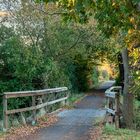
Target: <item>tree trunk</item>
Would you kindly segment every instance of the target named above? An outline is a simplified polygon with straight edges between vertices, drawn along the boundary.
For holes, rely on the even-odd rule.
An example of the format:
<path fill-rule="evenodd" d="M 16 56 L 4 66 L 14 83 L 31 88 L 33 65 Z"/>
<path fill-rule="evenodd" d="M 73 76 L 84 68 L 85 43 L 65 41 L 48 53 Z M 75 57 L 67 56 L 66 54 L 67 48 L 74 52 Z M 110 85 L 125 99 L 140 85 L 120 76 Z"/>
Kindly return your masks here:
<path fill-rule="evenodd" d="M 123 90 L 124 86 L 124 70 L 123 61 L 122 54 L 120 53 L 118 54 L 118 58 L 119 72 L 119 78 L 120 80 L 118 84 L 120 87 L 121 85 Z"/>
<path fill-rule="evenodd" d="M 130 92 L 129 89 L 130 85 L 129 76 L 129 63 L 128 56 L 128 52 L 127 48 L 124 48 L 122 51 L 123 64 L 124 68 L 124 82 L 123 97 L 123 112 L 124 122 L 127 128 L 132 128 L 133 126 L 133 96 Z"/>

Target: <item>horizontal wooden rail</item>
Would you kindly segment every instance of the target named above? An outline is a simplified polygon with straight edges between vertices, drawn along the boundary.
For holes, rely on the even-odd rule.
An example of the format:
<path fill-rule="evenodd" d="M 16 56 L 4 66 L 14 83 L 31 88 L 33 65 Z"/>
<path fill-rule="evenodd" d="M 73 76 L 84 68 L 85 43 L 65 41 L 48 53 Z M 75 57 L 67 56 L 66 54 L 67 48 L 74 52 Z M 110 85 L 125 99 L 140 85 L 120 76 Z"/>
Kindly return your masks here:
<path fill-rule="evenodd" d="M 118 92 L 114 92 L 109 91 L 105 92 L 106 93 L 106 97 L 115 98 L 117 93 Z"/>
<path fill-rule="evenodd" d="M 8 99 L 9 98 L 21 97 L 32 96 L 46 95 L 45 94 L 55 93 L 62 92 L 68 90 L 68 88 L 66 87 L 60 87 L 62 88 L 58 88 L 46 89 L 41 90 L 29 91 L 25 91 L 11 92 L 6 92 L 2 93 L 6 96 L 4 97 Z"/>
<path fill-rule="evenodd" d="M 113 86 L 111 87 L 105 91 L 105 95 L 106 97 L 115 98 L 116 94 L 120 94 L 121 90 L 122 92 L 122 87 L 120 86 Z"/>
<path fill-rule="evenodd" d="M 107 112 L 112 114 L 115 115 L 115 111 L 109 108 L 106 108 Z"/>
<path fill-rule="evenodd" d="M 59 94 L 60 92 L 64 92 L 68 90 L 68 88 L 66 87 L 62 87 L 58 88 L 46 89 L 41 90 L 27 91 L 10 92 L 4 92 L 3 95 L 3 113 L 4 125 L 5 131 L 8 127 L 8 115 L 16 113 L 29 111 L 33 111 L 33 118 L 35 122 L 36 118 L 35 116 L 36 114 L 36 110 L 39 109 L 40 109 L 49 105 L 50 105 L 60 102 L 64 101 L 68 99 L 68 95 L 65 95 L 65 97 L 61 97 L 58 99 L 57 99 L 43 103 L 36 105 L 35 96 L 39 96 L 51 94 Z M 30 107 L 16 109 L 10 110 L 6 109 L 8 108 L 7 100 L 10 98 L 25 97 L 27 97 L 28 96 L 32 96 L 32 106 Z"/>
<path fill-rule="evenodd" d="M 122 87 L 120 86 L 113 86 L 109 88 L 110 91 L 115 90 L 122 90 Z"/>
<path fill-rule="evenodd" d="M 28 111 L 35 110 L 45 107 L 45 106 L 54 104 L 65 100 L 69 98 L 67 97 L 63 97 L 65 98 L 61 98 L 53 101 L 48 102 L 38 105 L 30 107 L 19 109 L 10 110 L 6 111 L 6 113 L 7 115 L 16 113 L 20 112 L 24 112 Z"/>

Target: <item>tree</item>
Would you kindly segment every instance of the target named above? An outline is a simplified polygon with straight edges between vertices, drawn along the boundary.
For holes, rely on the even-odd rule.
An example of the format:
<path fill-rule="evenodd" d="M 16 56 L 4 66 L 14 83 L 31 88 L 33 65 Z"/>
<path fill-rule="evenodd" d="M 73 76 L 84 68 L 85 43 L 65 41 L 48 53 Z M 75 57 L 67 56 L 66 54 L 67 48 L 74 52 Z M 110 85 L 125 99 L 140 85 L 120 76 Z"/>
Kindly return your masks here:
<path fill-rule="evenodd" d="M 113 1 L 115 0 L 107 1 L 100 0 L 96 1 L 90 0 L 83 1 L 85 0 L 67 0 L 69 1 L 63 0 L 48 0 L 50 1 L 44 0 L 44 2 L 49 2 L 51 1 L 57 3 L 57 5 L 63 8 L 63 13 L 61 14 L 65 15 L 65 19 L 68 20 L 72 19 L 73 20 L 77 22 L 83 23 L 87 22 L 90 15 L 94 15 L 94 16 L 97 20 L 98 24 L 98 28 L 109 38 L 112 34 L 113 35 L 122 34 L 123 36 L 123 46 L 122 55 L 124 67 L 124 82 L 125 80 L 124 87 L 124 119 L 127 127 L 132 127 L 133 119 L 133 106 L 132 108 L 133 101 L 132 94 L 128 88 L 129 86 L 129 79 L 130 75 L 129 68 L 129 64 L 131 60 L 128 60 L 130 55 L 131 54 L 127 52 L 131 52 L 132 48 L 137 45 L 140 44 L 140 40 L 138 36 L 140 35 L 139 29 L 139 25 L 140 19 L 139 20 L 140 13 L 139 2 L 138 0 L 134 0 L 130 1 L 131 0 L 127 0 L 121 1 L 123 0 Z M 128 97 L 131 96 L 131 98 Z"/>

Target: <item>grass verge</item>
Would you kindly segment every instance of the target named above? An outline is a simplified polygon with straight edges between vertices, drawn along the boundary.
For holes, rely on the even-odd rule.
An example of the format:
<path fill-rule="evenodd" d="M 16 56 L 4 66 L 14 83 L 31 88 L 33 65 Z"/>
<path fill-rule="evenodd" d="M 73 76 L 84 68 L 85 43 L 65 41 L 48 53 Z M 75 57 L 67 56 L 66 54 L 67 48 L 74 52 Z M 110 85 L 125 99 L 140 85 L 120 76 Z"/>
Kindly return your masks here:
<path fill-rule="evenodd" d="M 74 103 L 76 103 L 83 99 L 84 98 L 86 94 L 82 93 L 78 93 L 80 94 L 71 94 L 68 99 L 68 105 L 67 105 L 63 108 L 69 109 L 74 108 Z"/>
<path fill-rule="evenodd" d="M 71 103 L 74 103 L 79 101 L 86 95 L 83 93 L 79 93 L 81 94 L 73 94 L 69 97 L 68 101 Z"/>
<path fill-rule="evenodd" d="M 101 140 L 140 140 L 140 133 L 136 131 L 132 130 L 124 129 L 116 129 L 115 126 L 111 125 L 107 125 L 103 127 L 102 136 Z"/>

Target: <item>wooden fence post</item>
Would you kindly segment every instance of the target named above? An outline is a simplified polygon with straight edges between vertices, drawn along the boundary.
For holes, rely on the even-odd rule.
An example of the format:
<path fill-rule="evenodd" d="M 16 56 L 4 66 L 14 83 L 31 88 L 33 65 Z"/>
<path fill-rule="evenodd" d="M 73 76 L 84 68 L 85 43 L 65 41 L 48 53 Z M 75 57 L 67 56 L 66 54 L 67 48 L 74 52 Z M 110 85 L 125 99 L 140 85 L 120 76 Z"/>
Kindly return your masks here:
<path fill-rule="evenodd" d="M 36 121 L 36 110 L 34 108 L 33 113 L 33 118 L 32 125 L 35 125 Z M 36 106 L 36 97 L 34 96 L 32 96 L 32 106 Z"/>
<path fill-rule="evenodd" d="M 3 117 L 4 127 L 4 131 L 7 130 L 8 126 L 8 121 L 7 108 L 7 97 L 6 99 L 7 95 L 3 95 Z"/>
<path fill-rule="evenodd" d="M 120 96 L 119 93 L 120 95 L 119 91 L 117 94 L 116 92 L 115 104 L 115 108 L 116 112 L 115 113 L 115 124 L 116 128 L 117 128 L 121 127 L 119 125 L 119 115 L 120 107 L 119 100 Z"/>

